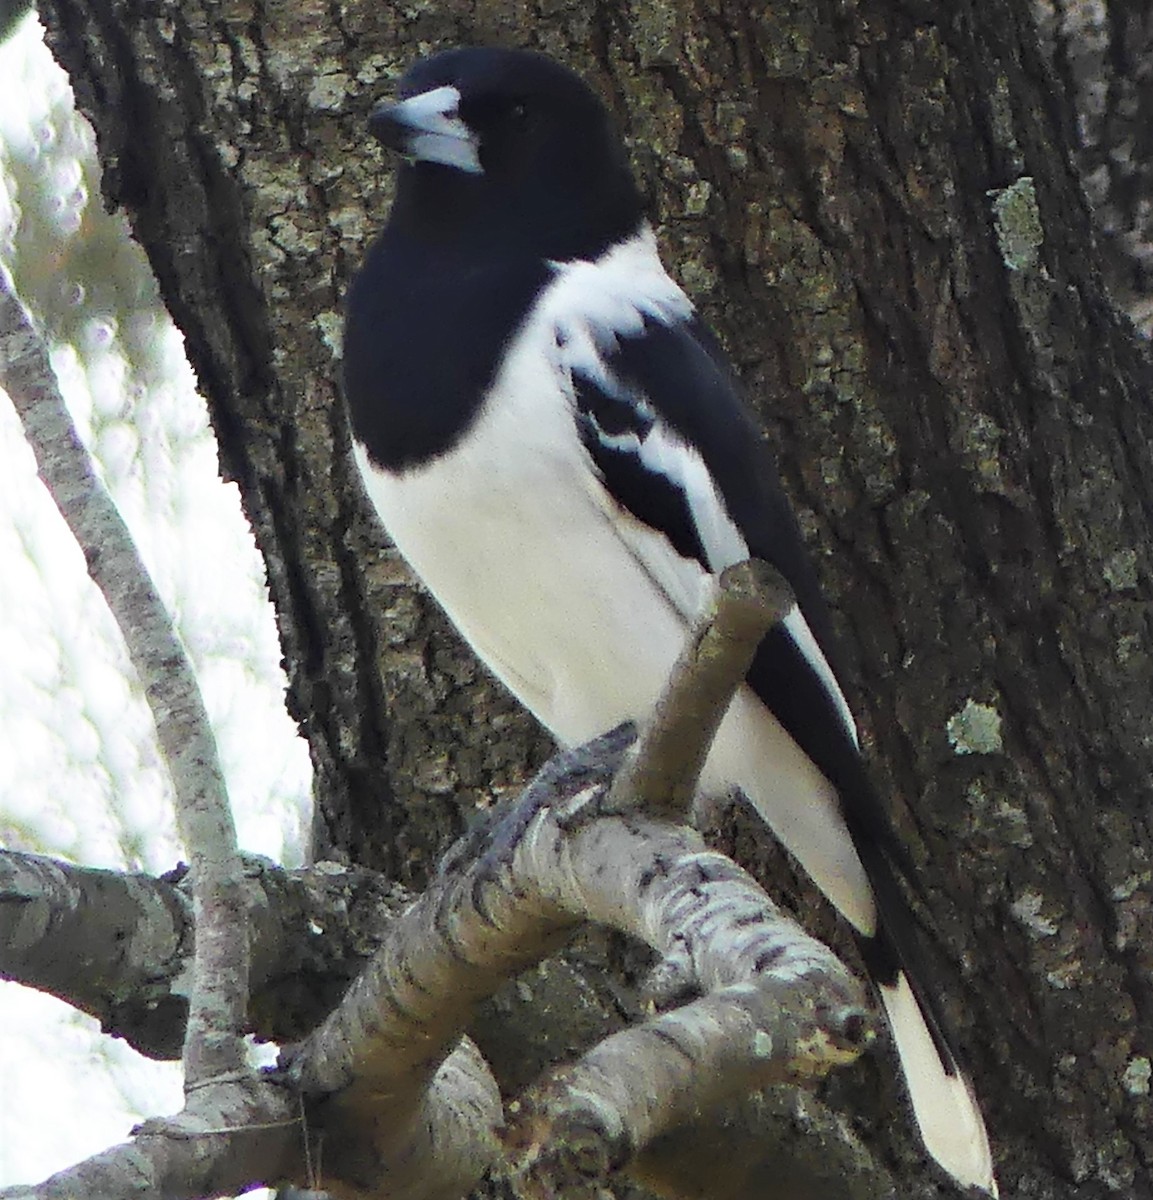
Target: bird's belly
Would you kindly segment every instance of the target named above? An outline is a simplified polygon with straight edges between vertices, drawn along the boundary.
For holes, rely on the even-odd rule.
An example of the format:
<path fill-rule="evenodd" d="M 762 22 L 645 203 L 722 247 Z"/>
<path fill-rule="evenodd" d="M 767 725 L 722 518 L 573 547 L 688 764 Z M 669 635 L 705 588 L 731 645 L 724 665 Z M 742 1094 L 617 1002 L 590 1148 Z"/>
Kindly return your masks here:
<path fill-rule="evenodd" d="M 567 466 L 523 463 L 515 475 L 487 476 L 482 487 L 470 486 L 473 473 L 459 470 L 451 455 L 427 468 L 398 477 L 361 467 L 372 499 L 397 547 L 472 647 L 488 666 L 562 743 L 578 744 L 624 720 L 639 718 L 651 707 L 683 643 L 686 623 L 614 529 L 613 524 L 576 482 L 570 490 L 559 486 L 554 472 Z"/>

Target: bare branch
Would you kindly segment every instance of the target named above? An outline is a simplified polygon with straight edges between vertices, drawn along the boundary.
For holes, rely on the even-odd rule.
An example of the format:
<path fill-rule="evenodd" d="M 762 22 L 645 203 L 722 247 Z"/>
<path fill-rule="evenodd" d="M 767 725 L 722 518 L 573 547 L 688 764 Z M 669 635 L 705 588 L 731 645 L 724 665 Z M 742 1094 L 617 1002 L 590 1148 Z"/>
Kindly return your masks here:
<path fill-rule="evenodd" d="M 508 978 L 558 948 L 585 918 L 578 901 L 567 908 L 559 897 L 549 864 L 539 864 L 546 881 L 542 890 L 539 872 L 521 859 L 526 845 L 539 846 L 539 836 L 527 841 L 524 834 L 542 820 L 561 845 L 565 837 L 555 814 L 574 802 L 578 807 L 608 786 L 625 744 L 615 733 L 549 761 L 490 836 L 490 851 L 451 874 L 442 875 L 395 923 L 386 942 L 334 1012 L 299 1050 L 298 1067 L 304 1092 L 325 1094 L 357 1086 L 373 1089 L 406 1078 L 426 1080 L 466 1027 L 475 1004 Z M 522 810 L 534 815 L 527 825 L 520 821 Z"/>
<path fill-rule="evenodd" d="M 126 1023 L 135 1035 L 129 1039 L 139 1050 L 157 1057 L 179 1057 L 187 1009 L 186 997 L 173 994 L 172 986 L 192 952 L 192 912 L 187 896 L 170 881 L 143 875 L 80 867 L 37 855 L 2 850 L 0 858 L 0 976 L 49 993 L 98 1019 L 105 1030 L 120 1034 Z"/>
<path fill-rule="evenodd" d="M 591 1185 L 648 1151 L 645 1172 L 655 1178 L 651 1150 L 661 1136 L 767 1083 L 808 1080 L 856 1057 L 872 1035 L 860 988 L 833 956 L 780 913 L 744 871 L 706 848 L 698 833 L 640 816 L 638 809 L 686 812 L 711 738 L 766 629 L 792 605 L 775 576 L 746 565 L 726 576 L 716 610 L 693 640 L 619 785 L 613 782 L 632 741 L 631 729 L 617 730 L 548 764 L 485 839 L 449 856 L 436 883 L 392 924 L 380 950 L 334 1012 L 288 1058 L 287 1076 L 308 1100 L 308 1138 L 330 1167 L 321 1169 L 321 1185 L 348 1196 L 374 1193 L 387 1178 L 389 1193 L 410 1200 L 450 1200 L 464 1193 L 497 1158 L 502 1102 L 489 1068 L 463 1031 L 477 1003 L 512 975 L 553 951 L 590 919 L 642 939 L 662 956 L 653 991 L 678 1007 L 606 1039 L 571 1066 L 554 1073 L 525 1097 L 508 1139 L 530 1188 L 543 1194 L 579 1176 Z M 285 1104 L 261 1094 L 268 1081 L 239 1070 L 191 1083 L 185 1111 L 175 1122 L 150 1122 L 134 1143 L 81 1165 L 33 1194 L 45 1197 L 103 1187 L 104 1172 L 133 1170 L 157 1195 L 214 1195 L 252 1182 L 242 1149 L 259 1129 L 284 1123 Z M 300 1179 L 300 1142 L 280 1141 L 280 1170 Z M 227 870 L 212 879 L 242 909 L 244 890 Z M 224 1062 L 213 1039 L 232 1027 L 217 1022 L 198 1067 Z M 237 983 L 211 962 L 205 978 L 232 996 Z M 243 1096 L 222 1119 L 216 1105 L 231 1080 Z M 181 1144 L 180 1184 L 170 1191 L 174 1139 Z"/>
<path fill-rule="evenodd" d="M 661 954 L 664 991 L 699 1000 L 610 1038 L 528 1097 L 510 1139 L 523 1162 L 543 1167 L 543 1187 L 558 1183 L 578 1160 L 597 1178 L 697 1112 L 771 1082 L 810 1078 L 857 1057 L 871 1033 L 862 991 L 833 955 L 776 910 L 752 878 L 722 856 L 708 852 L 698 834 L 643 818 L 602 815 L 616 802 L 635 811 L 633 797 L 609 791 L 632 734 L 619 729 L 548 764 L 479 848 L 475 843 L 449 857 L 444 876 L 396 922 L 384 947 L 323 1026 L 294 1054 L 293 1069 L 306 1095 L 329 1096 L 316 1115 L 336 1133 L 392 1162 L 396 1151 L 381 1142 L 381 1098 L 386 1095 L 406 1128 L 413 1103 L 457 1041 L 477 1002 L 506 978 L 555 949 L 578 925 L 591 919 L 643 939 Z M 644 802 L 668 809 L 676 797 L 689 798 L 716 727 L 764 632 L 793 604 L 772 573 L 745 566 L 729 575 L 719 603 L 682 661 L 630 771 L 629 783 L 642 789 Z M 445 1149 L 429 1147 L 429 1166 Z M 346 1147 L 341 1164 L 357 1157 Z M 484 852 L 466 863 L 467 850 Z"/>
<path fill-rule="evenodd" d="M 581 923 L 591 919 L 642 938 L 663 955 L 663 991 L 701 999 L 607 1040 L 528 1098 L 511 1140 L 525 1162 L 539 1159 L 546 1139 L 579 1154 L 575 1129 L 594 1128 L 603 1152 L 597 1168 L 613 1167 L 698 1110 L 774 1081 L 810 1078 L 857 1057 L 871 1033 L 862 990 L 831 953 L 777 911 L 752 878 L 722 856 L 708 851 L 697 833 L 643 819 L 597 816 L 626 741 L 618 732 L 554 760 L 534 781 L 510 817 L 492 836 L 494 851 L 432 887 L 396 923 L 385 946 L 328 1021 L 297 1051 L 294 1068 L 306 1094 L 331 1096 L 313 1115 L 333 1136 L 379 1146 L 384 1096 L 404 1120 L 464 1027 L 476 1002 L 508 976 L 550 952 Z"/>
<path fill-rule="evenodd" d="M 191 1091 L 185 1112 L 175 1119 L 147 1122 L 132 1142 L 100 1154 L 34 1187 L 0 1193 L 4 1197 L 204 1196 L 236 1193 L 257 1182 L 281 1179 L 318 1183 L 326 1160 L 340 1161 L 347 1173 L 368 1156 L 356 1138 L 345 1138 L 337 1109 L 325 1137 L 314 1144 L 309 1165 L 297 1089 L 274 1076 L 245 1071 Z M 253 970 L 255 1023 L 274 1037 L 292 1020 L 321 1019 L 295 991 L 304 985 L 312 1002 L 333 1001 L 363 959 L 363 940 L 387 937 L 390 920 L 405 897 L 380 877 L 324 864 L 297 872 L 285 872 L 267 863 L 252 863 L 247 881 L 254 913 Z M 101 965 L 99 961 L 116 940 L 149 943 L 148 924 L 134 919 L 167 908 L 178 913 L 189 906 L 179 883 L 73 867 L 30 855 L 0 854 L 0 901 L 18 914 L 12 923 L 14 939 L 37 941 L 46 924 L 67 924 L 69 937 L 91 947 L 92 978 L 62 981 L 66 993 L 79 987 L 98 1006 L 130 986 L 140 988 L 135 1006 L 144 1009 L 149 987 L 153 1002 L 178 1001 L 163 981 L 148 980 L 148 958 Z M 465 1193 L 497 1155 L 495 1131 L 501 1120 L 500 1093 L 481 1055 L 466 1038 L 445 1060 L 429 1082 L 383 1100 L 371 1097 L 372 1112 L 388 1117 L 372 1145 L 371 1160 L 378 1170 L 382 1159 L 393 1187 L 407 1179 L 396 1195 L 454 1200 Z M 188 947 L 169 946 L 174 958 L 162 964 L 169 976 L 178 973 Z M 100 916 L 87 910 L 93 904 L 114 914 L 105 927 Z M 84 938 L 83 931 L 108 933 L 105 939 Z M 305 963 L 317 976 L 299 980 Z M 167 1023 L 183 1029 L 183 1013 Z M 86 967 L 69 956 L 73 971 Z M 301 930 L 316 931 L 303 944 Z"/>
<path fill-rule="evenodd" d="M 571 899 L 592 917 L 643 938 L 663 955 L 661 992 L 681 997 L 704 993 L 701 998 L 605 1040 L 574 1065 L 559 1072 L 525 1097 L 508 1142 L 521 1164 L 553 1188 L 582 1170 L 596 1178 L 629 1161 L 640 1148 L 726 1099 L 775 1082 L 798 1082 L 855 1059 L 872 1036 L 864 991 L 830 952 L 777 910 L 751 878 L 728 859 L 708 851 L 696 832 L 605 818 L 573 837 L 564 851 L 535 847 L 533 857 L 562 853 Z M 533 838 L 550 838 L 543 820 Z"/>
<path fill-rule="evenodd" d="M 631 759 L 617 776 L 607 807 L 612 812 L 635 808 L 654 816 L 676 821 L 689 821 L 696 784 L 715 735 L 736 690 L 746 676 L 759 643 L 771 627 L 783 619 L 795 602 L 783 576 L 768 564 L 749 559 L 725 570 L 721 575 L 712 613 L 706 614 L 687 643 Z"/>
<path fill-rule="evenodd" d="M 192 667 L 119 512 L 95 473 L 87 453 L 75 431 L 52 370 L 45 347 L 4 276 L 0 279 L 0 383 L 12 398 L 37 459 L 40 474 L 85 555 L 89 573 L 100 588 L 120 628 L 136 672 L 143 683 L 175 792 L 178 828 L 194 867 L 197 929 L 196 959 L 185 1053 L 186 1084 L 191 1087 L 214 1075 L 235 1071 L 244 1065 L 243 1043 L 239 1035 L 247 1002 L 248 939 L 236 835 L 214 738 Z"/>
<path fill-rule="evenodd" d="M 503 1121 L 501 1095 L 487 1063 L 470 1039 L 462 1038 L 430 1076 L 378 1080 L 376 1085 L 353 1086 L 320 1105 L 308 1106 L 310 1129 L 320 1152 L 317 1185 L 336 1196 L 363 1197 L 385 1194 L 403 1200 L 457 1200 L 472 1191 L 484 1172 L 499 1161 L 498 1131 Z"/>
<path fill-rule="evenodd" d="M 203 1200 L 210 1197 L 235 1195 L 260 1184 L 303 1175 L 301 1121 L 294 1093 L 263 1077 L 248 1073 L 235 1079 L 218 1080 L 198 1090 L 179 1116 L 144 1123 L 130 1141 L 113 1147 L 35 1185 L 0 1189 L 0 1200 L 106 1200 L 109 1196 L 124 1200 Z"/>

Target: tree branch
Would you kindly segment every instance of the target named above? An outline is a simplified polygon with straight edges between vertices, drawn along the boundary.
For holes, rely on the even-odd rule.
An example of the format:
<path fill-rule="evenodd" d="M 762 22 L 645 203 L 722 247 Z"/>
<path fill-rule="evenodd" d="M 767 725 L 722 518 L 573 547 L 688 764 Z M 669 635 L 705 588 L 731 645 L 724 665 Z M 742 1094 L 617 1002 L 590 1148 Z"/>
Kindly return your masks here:
<path fill-rule="evenodd" d="M 375 1178 L 367 1148 L 376 1147 L 381 1159 L 375 1171 L 394 1170 L 397 1132 L 410 1133 L 413 1110 L 470 1017 L 474 1004 L 506 978 L 555 949 L 580 924 L 591 919 L 643 939 L 663 956 L 656 989 L 664 999 L 701 998 L 609 1039 L 530 1093 L 508 1141 L 520 1161 L 546 1189 L 568 1175 L 576 1158 L 598 1179 L 701 1110 L 771 1082 L 807 1080 L 856 1057 L 871 1037 L 863 991 L 832 954 L 777 910 L 752 878 L 721 855 L 709 852 L 696 832 L 637 818 L 599 815 L 628 737 L 618 731 L 549 763 L 489 839 L 494 851 L 435 884 L 396 921 L 384 946 L 335 1012 L 293 1055 L 292 1072 L 307 1096 L 324 1097 L 309 1113 L 342 1170 L 355 1162 L 359 1179 Z M 416 1164 L 406 1141 L 404 1161 L 418 1175 L 458 1146 L 460 1124 L 443 1127 L 444 1143 L 426 1137 L 427 1161 Z M 483 1149 L 492 1131 L 486 1110 L 476 1109 L 470 1144 Z M 384 1098 L 397 1118 L 383 1119 Z"/>
<path fill-rule="evenodd" d="M 560 854 L 573 903 L 598 920 L 641 938 L 663 955 L 655 990 L 664 1001 L 703 993 L 700 998 L 601 1042 L 582 1059 L 529 1092 L 507 1141 L 534 1186 L 546 1192 L 579 1175 L 595 1180 L 628 1162 L 641 1148 L 721 1102 L 774 1082 L 796 1082 L 816 1077 L 856 1058 L 872 1036 L 863 990 L 831 953 L 778 911 L 752 878 L 729 860 L 708 850 L 694 831 L 610 818 L 583 829 Z"/>
<path fill-rule="evenodd" d="M 190 969 L 194 937 L 188 877 L 177 873 L 158 878 L 83 867 L 32 854 L 0 850 L 0 976 L 49 993 L 98 1019 L 103 1029 L 153 1058 L 179 1059 L 186 1026 L 187 1000 L 180 981 Z M 245 859 L 246 902 L 252 917 L 250 1001 L 245 1024 L 261 1039 L 295 1042 L 313 1029 L 338 1000 L 384 938 L 395 915 L 412 900 L 409 893 L 373 872 L 324 863 L 291 872 L 261 859 Z"/>
<path fill-rule="evenodd" d="M 192 950 L 192 912 L 187 896 L 170 881 L 143 875 L 80 867 L 37 855 L 0 850 L 0 976 L 45 991 L 98 1019 L 103 1029 L 126 1037 L 136 1048 L 155 1057 L 178 1058 L 185 1026 L 187 999 L 173 993 L 173 986 Z"/>
<path fill-rule="evenodd" d="M 147 1122 L 135 1131 L 133 1139 L 85 1160 L 36 1185 L 0 1188 L 0 1200 L 106 1200 L 111 1196 L 123 1200 L 202 1200 L 209 1197 L 228 1196 L 291 1176 L 303 1177 L 301 1118 L 295 1095 L 266 1077 L 247 1072 L 238 1078 L 210 1081 L 190 1097 L 182 1113 L 172 1118 Z"/>
<path fill-rule="evenodd" d="M 135 669 L 144 686 L 174 789 L 178 828 L 193 865 L 197 936 L 184 1059 L 187 1088 L 244 1067 L 244 1046 L 240 1035 L 247 1003 L 248 936 L 236 835 L 214 738 L 193 669 L 120 514 L 96 474 L 71 421 L 42 342 L 4 276 L 0 277 L 0 382 L 12 399 L 37 460 L 39 472 L 85 555 L 90 576 L 100 588 L 118 624 Z"/>
<path fill-rule="evenodd" d="M 319 1185 L 349 1196 L 375 1195 L 387 1180 L 389 1194 L 409 1200 L 454 1200 L 499 1158 L 500 1095 L 487 1063 L 463 1033 L 478 1003 L 512 975 L 556 950 L 577 928 L 591 920 L 644 941 L 661 956 L 650 990 L 665 1012 L 603 1041 L 572 1065 L 553 1072 L 523 1098 L 506 1139 L 527 1192 L 547 1196 L 576 1179 L 593 1188 L 612 1171 L 635 1163 L 647 1179 L 660 1177 L 660 1138 L 769 1083 L 807 1081 L 857 1057 L 872 1035 L 862 990 L 832 954 L 776 909 L 752 878 L 687 828 L 654 821 L 614 782 L 634 738 L 624 727 L 552 760 L 479 841 L 473 836 L 449 853 L 433 886 L 390 924 L 379 952 L 318 1030 L 285 1056 L 284 1089 L 269 1093 L 270 1079 L 241 1069 L 188 1090 L 185 1111 L 175 1121 L 149 1122 L 135 1141 L 67 1172 L 26 1195 L 99 1194 L 117 1170 L 134 1172 L 117 1194 L 216 1195 L 255 1183 L 246 1149 L 261 1132 L 276 1131 L 262 1180 L 302 1179 L 310 1158 L 320 1158 Z M 770 575 L 741 571 L 727 579 L 715 612 L 697 635 L 627 769 L 648 804 L 690 794 L 709 740 L 764 630 L 792 604 Z M 293 1129 L 286 1096 L 301 1094 L 307 1109 L 304 1139 Z"/>
<path fill-rule="evenodd" d="M 608 808 L 619 812 L 633 808 L 668 820 L 686 822 L 690 819 L 697 781 L 717 731 L 737 688 L 746 676 L 760 642 L 771 627 L 783 619 L 796 602 L 784 577 L 765 562 L 748 560 L 722 571 L 712 611 L 702 619 L 679 657 L 666 688 L 632 754 L 614 782 Z"/>

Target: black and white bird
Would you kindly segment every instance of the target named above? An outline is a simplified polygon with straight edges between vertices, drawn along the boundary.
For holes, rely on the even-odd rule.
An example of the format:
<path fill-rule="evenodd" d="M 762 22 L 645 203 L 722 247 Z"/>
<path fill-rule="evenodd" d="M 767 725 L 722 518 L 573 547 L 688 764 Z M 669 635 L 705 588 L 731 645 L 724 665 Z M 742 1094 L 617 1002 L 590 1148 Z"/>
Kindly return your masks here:
<path fill-rule="evenodd" d="M 350 288 L 344 343 L 344 378 L 358 461 L 369 496 L 395 544 L 482 660 L 563 744 L 577 744 L 649 712 L 722 568 L 754 555 L 770 562 L 789 580 L 798 604 L 765 640 L 720 729 L 702 777 L 702 789 L 718 794 L 739 786 L 775 834 L 858 933 L 892 1030 L 919 1128 L 929 1152 L 957 1181 L 996 1193 L 986 1129 L 972 1092 L 932 1018 L 932 980 L 909 981 L 896 932 L 909 922 L 893 883 L 893 840 L 862 761 L 854 721 L 838 679 L 828 617 L 791 511 L 721 350 L 661 261 L 620 139 L 600 101 L 578 76 L 542 55 L 518 50 L 457 49 L 417 62 L 400 81 L 398 99 L 373 111 L 371 132 L 403 157 L 390 218 Z"/>

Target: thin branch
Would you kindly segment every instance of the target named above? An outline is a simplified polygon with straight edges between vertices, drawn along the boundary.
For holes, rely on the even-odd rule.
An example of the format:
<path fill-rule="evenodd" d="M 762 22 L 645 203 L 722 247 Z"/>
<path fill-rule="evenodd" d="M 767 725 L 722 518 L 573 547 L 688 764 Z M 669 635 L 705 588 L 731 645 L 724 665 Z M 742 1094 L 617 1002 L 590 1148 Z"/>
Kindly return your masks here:
<path fill-rule="evenodd" d="M 556 1073 L 523 1098 L 507 1144 L 545 1192 L 581 1171 L 596 1179 L 629 1162 L 639 1150 L 721 1102 L 772 1083 L 805 1081 L 856 1058 L 873 1037 L 864 990 L 831 953 L 775 908 L 752 878 L 725 857 L 707 850 L 695 831 L 618 818 L 598 820 L 559 846 L 542 818 L 523 852 L 537 859 L 562 856 L 567 906 L 643 939 L 662 955 L 660 991 L 668 997 L 701 997 L 601 1042 L 576 1063 Z"/>
<path fill-rule="evenodd" d="M 703 619 L 681 653 L 664 692 L 636 746 L 634 754 L 618 775 L 606 808 L 610 811 L 637 809 L 655 817 L 684 822 L 690 819 L 697 781 L 717 731 L 738 686 L 744 680 L 760 642 L 771 627 L 783 619 L 796 602 L 781 573 L 762 561 L 748 560 L 725 570 L 720 578 L 712 612 Z"/>
<path fill-rule="evenodd" d="M 633 738 L 624 728 L 552 760 L 479 845 L 475 836 L 447 858 L 437 882 L 396 922 L 383 949 L 315 1035 L 294 1052 L 293 1072 L 306 1095 L 328 1097 L 316 1114 L 342 1141 L 341 1162 L 355 1157 L 352 1146 L 378 1144 L 383 1162 L 395 1153 L 380 1143 L 382 1095 L 404 1116 L 457 1041 L 477 1002 L 508 977 L 553 951 L 579 925 L 592 920 L 641 938 L 661 954 L 664 992 L 700 998 L 604 1041 L 574 1066 L 553 1076 L 527 1097 L 508 1141 L 546 1192 L 569 1177 L 575 1160 L 597 1179 L 697 1113 L 770 1082 L 810 1079 L 856 1057 L 872 1036 L 862 988 L 831 953 L 778 911 L 751 877 L 722 856 L 708 852 L 697 832 L 636 816 L 605 816 L 615 806 L 635 814 L 638 805 L 612 783 Z M 684 657 L 630 768 L 626 785 L 640 788 L 646 805 L 666 809 L 691 791 L 713 734 L 766 629 L 791 608 L 792 600 L 773 571 L 744 566 L 727 578 L 720 600 Z"/>
<path fill-rule="evenodd" d="M 524 1163 L 545 1164 L 554 1183 L 558 1156 L 576 1156 L 606 1172 L 699 1111 L 768 1083 L 812 1078 L 857 1056 L 872 1036 L 863 990 L 831 953 L 778 911 L 751 877 L 722 856 L 708 851 L 697 832 L 641 819 L 598 815 L 627 741 L 617 732 L 550 762 L 517 805 L 533 814 L 526 823 L 513 812 L 511 840 L 500 825 L 491 838 L 498 856 L 483 855 L 455 877 L 439 881 L 397 920 L 384 947 L 325 1024 L 295 1053 L 294 1072 L 306 1094 L 330 1096 L 313 1116 L 342 1147 L 342 1162 L 352 1156 L 351 1146 L 379 1143 L 383 1096 L 405 1118 L 467 1023 L 476 1002 L 509 976 L 554 950 L 576 927 L 590 919 L 642 938 L 662 954 L 663 992 L 701 998 L 609 1039 L 526 1098 L 510 1141 Z M 591 1133 L 601 1150 L 598 1158 L 581 1135 Z"/>
<path fill-rule="evenodd" d="M 187 1000 L 172 989 L 192 953 L 192 912 L 187 896 L 169 880 L 143 875 L 87 868 L 37 855 L 0 850 L 0 976 L 50 993 L 100 1021 L 102 1029 L 124 1036 L 126 1024 L 132 1045 L 155 1057 L 178 1058 L 185 1027 Z"/>
<path fill-rule="evenodd" d="M 475 1004 L 507 979 L 559 948 L 586 917 L 577 903 L 566 906 L 558 895 L 552 866 L 522 859 L 525 845 L 539 846 L 539 837 L 525 839 L 542 819 L 561 844 L 567 835 L 557 822 L 557 814 L 607 788 L 626 744 L 616 732 L 549 761 L 498 825 L 489 832 L 489 846 L 496 848 L 450 873 L 443 873 L 394 924 L 387 940 L 337 1008 L 295 1054 L 302 1088 L 308 1094 L 323 1094 L 364 1086 L 369 1092 L 405 1079 L 426 1080 L 469 1023 Z M 521 820 L 522 810 L 534 814 L 527 824 Z"/>
<path fill-rule="evenodd" d="M 134 667 L 144 686 L 175 793 L 178 829 L 193 865 L 197 932 L 194 976 L 184 1057 L 187 1087 L 241 1068 L 245 1058 L 240 1034 L 247 1002 L 248 938 L 236 834 L 214 738 L 193 669 L 118 510 L 95 473 L 61 396 L 42 338 L 33 327 L 6 277 L 0 272 L 0 381 L 19 413 L 42 478 L 85 555 L 89 573 L 102 592 L 120 628 Z"/>
<path fill-rule="evenodd" d="M 855 1057 L 872 1036 L 861 990 L 833 955 L 781 914 L 746 873 L 706 847 L 697 832 L 640 816 L 635 798 L 610 789 L 634 738 L 623 728 L 553 760 L 487 834 L 479 856 L 449 855 L 434 885 L 393 923 L 381 949 L 332 1015 L 288 1057 L 281 1093 L 267 1093 L 268 1079 L 240 1069 L 188 1089 L 185 1110 L 174 1122 L 149 1122 L 133 1143 L 96 1157 L 25 1195 L 44 1200 L 67 1194 L 98 1194 L 115 1177 L 118 1195 L 214 1196 L 254 1181 L 244 1147 L 274 1129 L 276 1166 L 265 1166 L 263 1180 L 300 1179 L 310 1141 L 288 1136 L 287 1098 L 299 1087 L 307 1102 L 308 1138 L 316 1137 L 329 1165 L 320 1183 L 345 1195 L 368 1195 L 384 1187 L 405 1200 L 455 1200 L 496 1161 L 501 1099 L 487 1064 L 462 1032 L 477 1002 L 518 971 L 549 954 L 589 919 L 643 939 L 662 956 L 657 989 L 667 1001 L 690 1001 L 607 1039 L 526 1095 L 508 1138 L 530 1187 L 545 1195 L 577 1176 L 593 1185 L 622 1164 L 644 1161 L 647 1177 L 657 1177 L 652 1148 L 663 1135 L 768 1082 L 807 1080 Z M 695 640 L 629 767 L 629 785 L 640 790 L 644 807 L 682 808 L 725 708 L 767 626 L 792 603 L 768 575 L 768 603 L 756 575 L 744 568 L 726 582 L 718 607 Z M 230 983 L 214 964 L 206 976 L 219 988 Z M 198 1065 L 221 1063 L 216 1042 Z M 243 908 L 242 889 L 230 893 Z"/>
<path fill-rule="evenodd" d="M 340 1197 L 388 1196 L 397 1200 L 457 1200 L 473 1191 L 485 1171 L 500 1162 L 498 1132 L 503 1122 L 502 1097 L 488 1064 L 470 1038 L 462 1037 L 439 1065 L 421 1076 L 378 1081 L 376 1088 L 355 1086 L 334 1096 L 324 1104 L 307 1106 L 310 1133 L 321 1153 L 315 1184 Z"/>

